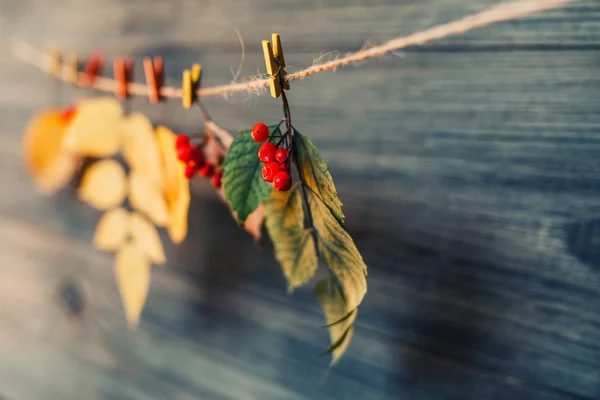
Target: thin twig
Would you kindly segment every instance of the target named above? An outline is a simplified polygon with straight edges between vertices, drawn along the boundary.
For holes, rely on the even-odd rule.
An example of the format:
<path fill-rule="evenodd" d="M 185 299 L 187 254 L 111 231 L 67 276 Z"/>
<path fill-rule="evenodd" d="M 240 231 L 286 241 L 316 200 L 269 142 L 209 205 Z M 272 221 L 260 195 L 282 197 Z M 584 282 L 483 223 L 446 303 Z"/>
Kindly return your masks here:
<path fill-rule="evenodd" d="M 448 23 L 406 36 L 394 39 L 377 46 L 361 50 L 341 58 L 307 68 L 288 75 L 288 80 L 295 80 L 300 79 L 368 59 L 382 56 L 387 53 L 411 46 L 421 45 L 428 42 L 463 33 L 478 28 L 500 22 L 518 19 L 551 9 L 562 7 L 577 0 L 519 0 L 513 2 L 497 5 L 479 13 Z M 45 53 L 25 42 L 13 42 L 10 47 L 14 55 L 22 61 L 48 72 L 52 64 L 52 60 L 49 54 Z M 205 88 L 200 88 L 197 92 L 198 97 L 221 95 L 237 92 L 250 91 L 267 87 L 269 83 L 269 79 L 255 79 L 249 81 Z M 117 89 L 118 83 L 111 78 L 97 77 L 92 88 L 100 91 L 113 92 Z M 148 86 L 138 83 L 131 83 L 128 88 L 130 95 L 143 96 L 148 96 Z M 182 88 L 164 87 L 160 91 L 160 95 L 167 98 L 177 98 L 182 96 Z M 61 79 L 68 82 L 69 73 L 68 66 L 63 65 Z M 78 86 L 86 86 L 83 79 L 85 75 L 82 71 L 79 75 Z"/>

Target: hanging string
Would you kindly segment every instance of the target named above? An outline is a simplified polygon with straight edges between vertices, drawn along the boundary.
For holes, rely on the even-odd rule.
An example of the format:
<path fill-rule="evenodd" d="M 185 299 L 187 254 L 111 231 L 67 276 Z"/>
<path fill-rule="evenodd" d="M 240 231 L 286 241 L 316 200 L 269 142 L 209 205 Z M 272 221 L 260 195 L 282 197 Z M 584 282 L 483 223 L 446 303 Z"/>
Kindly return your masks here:
<path fill-rule="evenodd" d="M 459 34 L 499 22 L 518 19 L 544 11 L 565 6 L 577 0 L 519 0 L 513 2 L 497 5 L 479 13 L 468 16 L 461 19 L 406 36 L 394 39 L 377 46 L 355 52 L 344 57 L 321 64 L 315 65 L 288 75 L 288 80 L 296 80 L 327 71 L 334 71 L 340 67 L 381 56 L 394 51 L 411 46 L 421 45 L 428 42 Z M 11 46 L 12 53 L 23 62 L 29 64 L 48 72 L 52 64 L 52 59 L 50 55 L 25 42 L 14 42 Z M 230 94 L 236 92 L 253 91 L 269 86 L 269 79 L 252 79 L 245 82 L 202 88 L 197 91 L 197 96 L 201 97 Z M 94 89 L 106 92 L 115 92 L 119 83 L 112 79 L 101 77 L 97 77 L 93 85 Z M 129 86 L 129 94 L 137 96 L 148 96 L 148 89 L 146 85 L 132 82 Z M 177 98 L 182 96 L 182 88 L 162 87 L 160 92 L 161 96 L 168 98 Z"/>

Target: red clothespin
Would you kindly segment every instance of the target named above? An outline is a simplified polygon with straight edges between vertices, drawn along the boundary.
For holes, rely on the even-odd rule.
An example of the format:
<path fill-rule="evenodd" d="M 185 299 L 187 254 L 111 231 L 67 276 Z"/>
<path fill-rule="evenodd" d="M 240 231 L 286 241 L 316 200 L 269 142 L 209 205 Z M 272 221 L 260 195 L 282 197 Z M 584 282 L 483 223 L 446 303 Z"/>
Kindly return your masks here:
<path fill-rule="evenodd" d="M 162 57 L 155 57 L 153 61 L 150 57 L 146 57 L 143 61 L 144 69 L 149 91 L 148 96 L 149 96 L 149 100 L 152 104 L 156 104 L 161 100 L 160 91 L 161 87 L 164 85 L 164 62 Z"/>
<path fill-rule="evenodd" d="M 93 84 L 97 76 L 101 74 L 105 61 L 103 56 L 97 53 L 93 55 L 87 60 L 85 68 L 86 82 L 87 85 L 90 86 Z"/>
<path fill-rule="evenodd" d="M 117 85 L 115 94 L 120 100 L 124 100 L 127 98 L 128 88 L 129 82 L 131 82 L 133 78 L 133 60 L 129 58 L 125 59 L 120 57 L 115 57 L 113 66 L 115 79 L 117 81 Z"/>

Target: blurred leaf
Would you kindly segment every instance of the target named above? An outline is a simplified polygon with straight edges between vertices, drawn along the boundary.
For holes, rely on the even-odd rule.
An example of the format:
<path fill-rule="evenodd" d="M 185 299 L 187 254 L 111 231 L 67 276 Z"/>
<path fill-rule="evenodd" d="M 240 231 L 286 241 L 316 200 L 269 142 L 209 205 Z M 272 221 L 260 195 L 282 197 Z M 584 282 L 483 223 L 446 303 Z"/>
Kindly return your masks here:
<path fill-rule="evenodd" d="M 159 145 L 152 124 L 148 118 L 140 113 L 134 113 L 123 120 L 121 128 L 123 137 L 123 155 L 130 168 L 135 172 L 146 176 L 161 187 L 163 186 L 163 164 L 160 155 Z"/>
<path fill-rule="evenodd" d="M 189 181 L 184 177 L 184 167 L 181 162 L 177 159 L 175 148 L 176 135 L 166 127 L 159 126 L 156 131 L 163 168 L 163 184 L 168 212 L 167 230 L 172 242 L 176 244 L 181 243 L 186 237 L 188 226 L 188 214 L 190 199 Z"/>
<path fill-rule="evenodd" d="M 73 153 L 84 156 L 95 157 L 105 157 L 113 155 L 118 152 L 121 145 L 121 129 L 122 111 L 120 103 L 112 97 L 103 97 L 84 100 L 77 104 L 77 111 L 66 130 L 64 138 L 64 144 L 66 149 Z"/>
<path fill-rule="evenodd" d="M 317 149 L 309 138 L 295 131 L 293 141 L 300 166 L 301 166 L 301 172 L 305 186 L 321 199 L 324 204 L 328 207 L 335 218 L 342 223 L 344 222 L 344 215 L 342 209 L 342 204 L 339 198 L 328 167 L 324 160 L 321 157 Z"/>
<path fill-rule="evenodd" d="M 166 259 L 162 243 L 159 235 L 154 225 L 143 216 L 141 214 L 133 212 L 130 217 L 132 239 L 142 254 L 150 258 L 153 263 L 160 264 L 165 264 Z"/>
<path fill-rule="evenodd" d="M 331 365 L 333 366 L 345 352 L 353 336 L 353 324 L 356 318 L 357 313 L 357 309 L 349 309 L 346 303 L 345 298 L 335 280 L 335 278 L 330 276 L 321 280 L 315 285 L 314 292 L 321 304 L 329 327 L 330 338 L 332 343 L 326 352 L 332 353 Z"/>
<path fill-rule="evenodd" d="M 158 226 L 165 226 L 169 220 L 169 215 L 165 198 L 161 189 L 156 182 L 154 182 L 147 176 L 132 170 L 130 174 L 129 197 L 130 203 L 133 208 L 144 213 Z"/>
<path fill-rule="evenodd" d="M 231 208 L 235 212 L 240 223 L 244 223 L 248 217 L 266 198 L 269 194 L 271 188 L 270 184 L 264 181 L 261 171 L 262 165 L 258 157 L 258 151 L 262 143 L 258 143 L 253 140 L 250 129 L 243 131 L 235 138 L 230 147 L 223 165 L 223 188 L 227 201 Z M 273 130 L 277 126 L 272 126 L 269 130 Z"/>
<path fill-rule="evenodd" d="M 96 209 L 103 210 L 120 205 L 125 198 L 126 192 L 126 179 L 125 172 L 122 166 L 114 160 L 110 159 L 96 162 L 89 167 L 84 173 L 81 184 L 78 190 L 78 195 L 80 199 Z"/>
<path fill-rule="evenodd" d="M 60 110 L 45 110 L 35 115 L 30 121 L 25 129 L 23 141 L 25 164 L 36 185 L 37 190 L 46 194 L 53 193 L 67 184 L 70 180 L 80 164 L 79 157 L 65 151 L 63 141 L 68 120 L 63 117 Z"/>
<path fill-rule="evenodd" d="M 136 244 L 130 243 L 121 248 L 116 254 L 115 263 L 115 275 L 127 321 L 130 327 L 134 328 L 138 326 L 142 310 L 146 301 L 150 284 L 150 263 L 147 257 L 144 256 Z"/>
<path fill-rule="evenodd" d="M 97 249 L 108 251 L 116 251 L 124 245 L 129 235 L 130 227 L 130 217 L 128 212 L 122 208 L 114 208 L 105 212 L 98 222 L 94 234 L 93 243 Z"/>

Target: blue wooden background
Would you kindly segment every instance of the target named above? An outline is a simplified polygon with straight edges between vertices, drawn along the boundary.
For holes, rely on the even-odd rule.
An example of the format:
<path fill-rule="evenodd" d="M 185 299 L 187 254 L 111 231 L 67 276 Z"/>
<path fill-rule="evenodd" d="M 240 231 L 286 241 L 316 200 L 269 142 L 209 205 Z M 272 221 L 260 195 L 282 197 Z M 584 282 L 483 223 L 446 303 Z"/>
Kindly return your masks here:
<path fill-rule="evenodd" d="M 98 213 L 74 200 L 70 190 L 48 199 L 36 194 L 21 162 L 20 132 L 34 111 L 49 105 L 63 105 L 84 92 L 57 85 L 42 74 L 8 56 L 10 38 L 25 39 L 37 45 L 52 44 L 84 54 L 100 48 L 110 55 L 135 55 L 140 80 L 142 55 L 165 55 L 169 83 L 177 85 L 182 67 L 202 62 L 205 86 L 230 82 L 241 57 L 236 28 L 245 41 L 246 59 L 241 77 L 264 72 L 260 41 L 273 31 L 281 33 L 290 70 L 305 68 L 326 51 L 345 52 L 452 20 L 490 6 L 495 1 L 437 0 L 295 0 L 150 1 L 146 0 L 0 0 L 0 268 L 0 399 L 211 399 L 595 400 L 600 394 L 600 2 L 588 0 L 521 20 L 496 25 L 293 83 L 289 95 L 296 127 L 312 138 L 329 163 L 347 213 L 347 225 L 370 268 L 369 291 L 357 321 L 354 341 L 339 365 L 324 378 L 327 359 L 312 357 L 329 344 L 321 313 L 308 288 L 289 295 L 267 239 L 257 249 L 248 235 L 239 229 L 205 182 L 194 182 L 190 237 L 179 247 L 168 247 L 169 266 L 154 269 L 151 291 L 139 332 L 127 330 L 112 273 L 112 255 L 97 252 L 90 243 Z M 204 101 L 214 120 L 231 132 L 246 128 L 261 120 L 279 120 L 281 106 L 264 93 L 259 97 L 243 94 Z M 157 107 L 137 98 L 131 107 L 180 130 L 199 129 L 200 118 L 174 102 Z"/>

